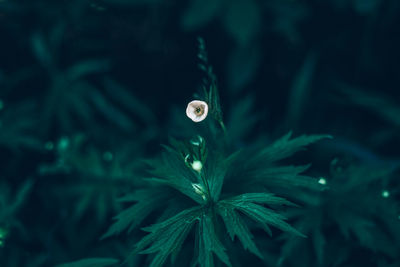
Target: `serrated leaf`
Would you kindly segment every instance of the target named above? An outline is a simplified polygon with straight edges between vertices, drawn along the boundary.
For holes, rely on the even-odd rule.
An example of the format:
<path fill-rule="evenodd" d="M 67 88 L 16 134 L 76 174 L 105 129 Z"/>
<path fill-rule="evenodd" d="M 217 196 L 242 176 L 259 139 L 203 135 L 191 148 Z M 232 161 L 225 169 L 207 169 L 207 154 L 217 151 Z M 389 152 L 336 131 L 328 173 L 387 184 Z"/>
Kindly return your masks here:
<path fill-rule="evenodd" d="M 316 190 L 322 190 L 327 187 L 319 184 L 317 178 L 311 177 L 305 175 L 301 175 L 301 173 L 307 170 L 310 165 L 303 165 L 301 166 L 284 166 L 274 167 L 272 166 L 268 168 L 253 171 L 246 174 L 246 178 L 252 181 L 271 186 L 288 187 L 301 187 Z"/>
<path fill-rule="evenodd" d="M 224 223 L 233 242 L 235 236 L 237 236 L 245 249 L 256 255 L 262 259 L 263 257 L 253 240 L 253 236 L 247 226 L 243 221 L 238 213 L 231 209 L 223 205 L 218 205 L 218 212 L 223 219 Z"/>
<path fill-rule="evenodd" d="M 153 168 L 150 172 L 151 177 L 147 180 L 160 184 L 167 185 L 179 191 L 183 194 L 189 197 L 195 201 L 200 204 L 204 203 L 203 199 L 200 195 L 195 192 L 192 185 L 198 183 L 199 183 L 199 179 L 194 172 L 194 171 L 187 166 L 183 157 L 176 151 L 166 146 L 167 152 L 162 154 L 160 159 L 147 162 Z"/>
<path fill-rule="evenodd" d="M 181 212 L 167 220 L 142 229 L 150 233 L 136 244 L 135 249 L 133 253 L 150 254 L 157 253 L 149 266 L 153 267 L 161 267 L 172 253 L 178 253 L 182 245 L 195 222 L 200 216 L 202 209 L 201 207 L 193 207 L 195 208 L 188 209 Z"/>
<path fill-rule="evenodd" d="M 232 209 L 235 209 L 243 213 L 253 220 L 259 223 L 268 234 L 271 234 L 268 225 L 273 226 L 285 232 L 288 232 L 300 236 L 304 237 L 304 235 L 295 229 L 286 222 L 287 218 L 284 216 L 276 212 L 261 205 L 254 203 L 252 198 L 259 202 L 266 202 L 270 201 L 273 203 L 287 203 L 284 199 L 274 197 L 267 194 L 264 198 L 260 197 L 251 197 L 247 200 L 241 196 L 226 200 L 220 201 L 221 205 L 226 205 L 231 206 Z M 257 196 L 258 194 L 253 195 Z"/>
<path fill-rule="evenodd" d="M 164 190 L 151 190 L 139 190 L 134 194 L 128 197 L 126 196 L 122 199 L 125 201 L 130 200 L 139 201 L 128 208 L 124 210 L 116 216 L 114 218 L 116 221 L 101 238 L 103 239 L 111 236 L 119 234 L 123 231 L 128 230 L 130 231 L 136 227 L 152 212 L 156 209 L 163 205 L 165 200 L 169 199 L 169 193 Z"/>
<path fill-rule="evenodd" d="M 118 264 L 119 262 L 119 260 L 111 258 L 87 258 L 89 259 L 84 259 L 68 263 L 61 264 L 56 266 L 57 267 L 101 267 L 114 266 Z"/>
<path fill-rule="evenodd" d="M 328 138 L 333 138 L 328 135 L 304 135 L 291 139 L 292 133 L 290 132 L 276 141 L 271 145 L 260 151 L 255 157 L 256 160 L 261 160 L 264 162 L 274 162 L 291 156 L 297 152 L 303 150 L 307 146 L 320 140 Z"/>
<path fill-rule="evenodd" d="M 244 203 L 251 202 L 262 204 L 273 205 L 282 205 L 293 206 L 297 206 L 297 205 L 281 197 L 278 197 L 271 193 L 246 193 L 241 195 L 230 198 L 223 201 L 227 201 L 230 203 L 234 205 L 240 205 Z"/>
<path fill-rule="evenodd" d="M 226 253 L 226 249 L 219 240 L 215 232 L 215 227 L 211 216 L 207 213 L 203 213 L 200 221 L 198 227 L 198 242 L 199 242 L 198 246 L 199 250 L 198 259 L 198 264 L 202 267 L 214 267 L 214 262 L 213 253 L 224 263 L 228 266 L 231 266 L 228 255 Z"/>
<path fill-rule="evenodd" d="M 210 190 L 210 194 L 214 201 L 218 201 L 219 199 L 222 188 L 224 181 L 225 175 L 229 166 L 229 162 L 220 155 L 216 155 L 213 153 L 211 153 L 207 161 L 207 163 L 204 169 L 204 175 L 208 182 Z"/>

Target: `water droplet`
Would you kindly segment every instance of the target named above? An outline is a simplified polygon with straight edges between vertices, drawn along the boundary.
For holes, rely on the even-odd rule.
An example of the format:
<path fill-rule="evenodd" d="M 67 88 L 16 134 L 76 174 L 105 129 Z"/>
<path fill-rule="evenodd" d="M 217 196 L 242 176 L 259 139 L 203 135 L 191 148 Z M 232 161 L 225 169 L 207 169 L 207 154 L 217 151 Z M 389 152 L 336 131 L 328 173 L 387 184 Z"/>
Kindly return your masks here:
<path fill-rule="evenodd" d="M 385 190 L 383 191 L 382 192 L 382 197 L 387 198 L 391 195 L 390 194 L 389 191 Z"/>
<path fill-rule="evenodd" d="M 1 227 L 0 228 L 0 239 L 4 239 L 8 233 L 9 232 L 5 229 Z"/>
<path fill-rule="evenodd" d="M 57 146 L 59 150 L 65 150 L 67 149 L 69 145 L 69 141 L 68 137 L 64 137 L 66 136 L 62 137 L 61 137 L 58 142 L 58 146 Z"/>
<path fill-rule="evenodd" d="M 318 183 L 322 185 L 326 185 L 327 183 L 326 179 L 322 177 L 318 180 Z"/>

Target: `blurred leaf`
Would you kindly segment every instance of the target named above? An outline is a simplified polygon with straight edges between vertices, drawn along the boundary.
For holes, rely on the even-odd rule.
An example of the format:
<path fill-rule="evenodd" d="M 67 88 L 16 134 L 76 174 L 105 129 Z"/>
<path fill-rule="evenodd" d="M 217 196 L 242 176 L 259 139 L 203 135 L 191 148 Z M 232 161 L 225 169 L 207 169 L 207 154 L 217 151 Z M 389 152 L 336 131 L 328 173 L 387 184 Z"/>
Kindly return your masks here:
<path fill-rule="evenodd" d="M 106 238 L 115 235 L 119 234 L 123 231 L 129 228 L 129 232 L 135 228 L 151 213 L 155 210 L 159 208 L 170 196 L 169 192 L 165 190 L 160 190 L 157 192 L 154 190 L 139 190 L 133 194 L 124 197 L 124 199 L 128 198 L 132 201 L 134 200 L 139 202 L 124 210 L 120 213 L 114 218 L 115 222 L 101 238 Z"/>
<path fill-rule="evenodd" d="M 118 5 L 131 7 L 130 6 L 134 7 L 137 6 L 142 6 L 161 3 L 164 1 L 160 0 L 104 0 L 101 2 L 107 3 L 111 5 Z"/>
<path fill-rule="evenodd" d="M 315 53 L 309 53 L 304 61 L 302 66 L 296 75 L 292 84 L 289 97 L 288 104 L 287 127 L 293 128 L 298 126 L 300 120 L 304 114 L 307 104 L 308 105 L 311 98 L 312 81 L 314 77 L 316 68 L 317 59 Z"/>
<path fill-rule="evenodd" d="M 357 12 L 358 12 L 361 14 L 369 15 L 375 11 L 378 11 L 379 5 L 381 4 L 381 0 L 354 0 L 354 6 Z"/>
<path fill-rule="evenodd" d="M 379 94 L 365 91 L 355 88 L 349 85 L 343 84 L 339 84 L 338 86 L 341 93 L 342 93 L 354 104 L 359 106 L 370 110 L 378 115 L 383 119 L 393 124 L 398 128 L 400 125 L 400 107 L 398 103 L 394 103 L 393 100 Z"/>
<path fill-rule="evenodd" d="M 242 45 L 247 44 L 252 41 L 260 29 L 261 27 L 261 12 L 260 8 L 254 0 L 238 0 L 236 1 L 231 1 L 225 10 L 225 13 L 223 18 L 223 22 L 226 29 L 234 38 L 238 43 Z"/>
<path fill-rule="evenodd" d="M 251 43 L 246 46 L 242 45 L 237 45 L 230 54 L 227 62 L 226 69 L 227 69 L 226 73 L 228 86 L 231 90 L 233 94 L 237 93 L 250 83 L 256 74 L 262 60 L 262 52 L 260 48 L 257 44 Z"/>
<path fill-rule="evenodd" d="M 146 124 L 152 125 L 157 123 L 157 120 L 154 114 L 154 112 L 139 99 L 134 96 L 129 90 L 116 82 L 110 79 L 105 79 L 104 83 L 106 92 L 109 97 L 118 102 L 118 104 L 129 110 L 134 114 L 139 116 Z"/>
<path fill-rule="evenodd" d="M 8 148 L 14 151 L 24 147 L 26 148 L 41 149 L 42 145 L 38 136 L 37 131 L 37 121 L 35 117 L 35 106 L 33 102 L 29 101 L 26 101 L 21 103 L 15 104 L 9 107 L 6 107 L 0 110 L 0 145 Z"/>
<path fill-rule="evenodd" d="M 229 133 L 229 138 L 235 142 L 240 142 L 251 133 L 253 132 L 257 122 L 258 122 L 259 116 L 253 112 L 255 102 L 253 97 L 249 96 L 241 98 L 233 107 L 229 115 L 227 125 L 227 129 Z"/>
<path fill-rule="evenodd" d="M 274 21 L 272 26 L 275 31 L 285 37 L 290 41 L 294 43 L 301 41 L 301 36 L 298 28 L 302 21 L 306 19 L 310 12 L 309 7 L 302 1 L 288 1 L 274 0 L 266 2 L 266 4 L 271 13 L 274 18 Z"/>
<path fill-rule="evenodd" d="M 189 31 L 193 31 L 198 29 L 208 23 L 212 21 L 217 16 L 224 4 L 224 0 L 191 0 L 183 15 L 181 22 L 184 29 Z"/>
<path fill-rule="evenodd" d="M 97 267 L 116 266 L 119 262 L 119 261 L 115 259 L 109 258 L 91 258 L 87 259 L 84 259 L 69 263 L 68 263 L 57 265 L 57 267 Z"/>
<path fill-rule="evenodd" d="M 108 71 L 110 67 L 108 60 L 94 59 L 92 60 L 86 60 L 79 62 L 74 65 L 70 66 L 66 71 L 65 69 L 65 75 L 69 81 L 73 81 L 77 80 L 88 75 L 92 75 L 98 73 L 102 73 Z"/>

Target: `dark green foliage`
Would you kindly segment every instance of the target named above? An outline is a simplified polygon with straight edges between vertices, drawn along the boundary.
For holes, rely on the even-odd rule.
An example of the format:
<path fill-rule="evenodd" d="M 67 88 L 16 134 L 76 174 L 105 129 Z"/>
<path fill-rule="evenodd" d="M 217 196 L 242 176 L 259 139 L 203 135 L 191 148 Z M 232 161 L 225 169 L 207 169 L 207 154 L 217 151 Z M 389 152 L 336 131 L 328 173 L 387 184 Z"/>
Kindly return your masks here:
<path fill-rule="evenodd" d="M 291 156 L 312 143 L 330 136 L 301 136 L 291 140 L 291 132 L 264 148 L 245 149 L 231 153 L 226 152 L 231 149 L 226 145 L 218 144 L 219 134 L 212 120 L 208 119 L 208 126 L 213 129 L 210 141 L 200 136 L 181 142 L 171 138 L 171 146 L 164 146 L 165 150 L 158 159 L 146 161 L 150 169 L 148 176 L 144 178 L 146 188 L 123 198 L 136 203 L 115 217 L 116 221 L 103 237 L 107 237 L 127 229 L 131 230 L 138 225 L 155 210 L 169 205 L 164 200 L 185 196 L 192 200 L 191 208 L 184 209 L 175 215 L 143 229 L 149 233 L 136 244 L 133 254 L 154 254 L 150 266 L 163 266 L 169 256 L 174 261 L 193 226 L 197 225 L 195 248 L 193 264 L 203 266 L 214 266 L 214 254 L 226 265 L 231 266 L 230 260 L 217 229 L 221 228 L 218 217 L 221 217 L 232 240 L 237 235 L 245 248 L 259 257 L 264 258 L 253 241 L 253 237 L 248 227 L 241 217 L 244 215 L 255 222 L 270 235 L 272 234 L 271 226 L 285 232 L 304 237 L 303 235 L 286 222 L 287 218 L 279 213 L 280 206 L 295 206 L 292 202 L 265 191 L 277 188 L 292 188 L 295 193 L 297 187 L 312 189 L 321 189 L 322 187 L 315 179 L 301 174 L 309 167 L 305 166 L 280 166 L 279 161 Z M 215 76 L 208 62 L 203 40 L 199 39 L 199 57 L 201 61 L 200 67 L 207 75 L 203 85 L 205 100 L 208 104 L 212 118 L 220 126 L 225 138 L 227 135 L 222 116 Z M 229 186 L 224 187 L 224 183 L 235 184 L 235 189 Z M 241 190 L 250 190 L 249 194 Z M 167 188 L 173 188 L 174 193 Z"/>
<path fill-rule="evenodd" d="M 332 164 L 330 177 L 326 178 L 328 189 L 322 192 L 315 200 L 311 201 L 304 199 L 305 205 L 303 209 L 292 213 L 291 217 L 296 218 L 295 226 L 310 238 L 305 240 L 288 237 L 288 241 L 284 246 L 281 260 L 291 262 L 292 266 L 298 266 L 292 260 L 293 252 L 305 246 L 308 242 L 312 243 L 313 250 L 308 252 L 313 254 L 302 256 L 314 258 L 313 265 L 324 266 L 328 264 L 329 254 L 337 254 L 329 250 L 328 246 L 330 231 L 336 231 L 335 239 L 345 242 L 355 242 L 375 255 L 384 254 L 391 260 L 398 259 L 400 229 L 396 216 L 397 209 L 390 200 L 390 193 L 383 186 L 383 179 L 387 179 L 394 169 L 377 166 L 361 166 L 354 165 L 344 168 L 334 160 Z M 346 247 L 347 255 L 345 261 L 356 248 Z"/>
<path fill-rule="evenodd" d="M 92 258 L 90 259 L 86 259 L 64 264 L 57 265 L 57 267 L 102 267 L 113 266 L 117 266 L 118 262 L 118 260 L 109 258 Z"/>
<path fill-rule="evenodd" d="M 35 123 L 37 122 L 32 115 L 32 111 L 34 110 L 34 105 L 26 102 L 17 104 L 17 105 L 10 107 L 7 106 L 8 103 L 1 102 L 0 115 L 0 146 L 5 147 L 14 151 L 18 151 L 22 148 L 30 148 L 36 149 L 40 148 L 40 144 L 37 132 L 34 128 Z"/>
<path fill-rule="evenodd" d="M 261 258 L 262 256 L 254 242 L 251 232 L 241 218 L 241 213 L 259 224 L 268 234 L 272 234 L 270 226 L 300 236 L 304 236 L 286 222 L 286 218 L 275 210 L 282 205 L 291 206 L 295 205 L 284 198 L 265 192 L 239 194 L 234 197 L 226 197 L 236 193 L 224 188 L 224 183 L 235 183 L 236 188 L 246 189 L 246 184 L 250 183 L 260 190 L 265 190 L 269 184 L 277 186 L 290 187 L 301 185 L 306 188 L 317 188 L 321 187 L 315 179 L 300 174 L 307 167 L 296 167 L 270 166 L 275 162 L 292 155 L 307 145 L 320 139 L 325 136 L 303 136 L 290 140 L 290 133 L 264 149 L 250 157 L 246 153 L 241 151 L 225 158 L 224 152 L 204 147 L 205 140 L 201 136 L 198 142 L 184 142 L 173 141 L 176 148 L 167 147 L 159 159 L 147 162 L 152 167 L 149 178 L 144 178 L 149 184 L 146 190 L 138 191 L 131 196 L 129 195 L 124 199 L 138 202 L 117 216 L 116 221 L 105 236 L 118 233 L 127 228 L 131 229 L 136 226 L 155 209 L 165 205 L 165 200 L 176 197 L 176 193 L 163 194 L 161 185 L 170 187 L 193 200 L 193 207 L 182 211 L 174 216 L 152 226 L 143 229 L 151 234 L 147 234 L 136 246 L 134 253 L 156 254 L 150 266 L 162 266 L 171 253 L 175 258 L 192 227 L 197 223 L 197 247 L 195 262 L 203 266 L 214 266 L 212 252 L 225 264 L 230 265 L 228 256 L 215 230 L 218 226 L 216 212 L 221 216 L 231 237 L 238 236 L 244 247 Z M 200 161 L 201 167 L 199 171 L 194 167 L 194 161 Z M 197 149 L 204 152 L 196 155 Z M 279 181 L 282 175 L 284 181 Z"/>
<path fill-rule="evenodd" d="M 163 266 L 177 267 L 268 266 L 288 267 L 361 266 L 393 267 L 399 265 L 400 237 L 399 128 L 400 120 L 397 66 L 400 56 L 398 31 L 400 7 L 399 0 L 334 0 L 320 1 L 264 0 L 207 0 L 171 1 L 149 0 L 74 0 L 64 1 L 40 0 L 0 0 L 0 267 L 95 266 L 126 267 Z M 197 124 L 185 116 L 185 106 L 194 99 L 208 104 L 208 116 Z"/>

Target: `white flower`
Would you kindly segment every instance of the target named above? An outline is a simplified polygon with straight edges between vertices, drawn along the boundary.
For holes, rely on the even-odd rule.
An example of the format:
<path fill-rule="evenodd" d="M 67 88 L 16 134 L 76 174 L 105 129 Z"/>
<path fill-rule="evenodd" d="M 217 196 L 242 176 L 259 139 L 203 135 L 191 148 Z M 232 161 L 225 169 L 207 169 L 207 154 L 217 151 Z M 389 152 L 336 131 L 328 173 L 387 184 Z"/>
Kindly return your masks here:
<path fill-rule="evenodd" d="M 208 106 L 206 102 L 198 100 L 193 100 L 187 105 L 186 114 L 192 121 L 197 122 L 203 121 L 207 116 L 208 112 Z"/>

